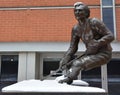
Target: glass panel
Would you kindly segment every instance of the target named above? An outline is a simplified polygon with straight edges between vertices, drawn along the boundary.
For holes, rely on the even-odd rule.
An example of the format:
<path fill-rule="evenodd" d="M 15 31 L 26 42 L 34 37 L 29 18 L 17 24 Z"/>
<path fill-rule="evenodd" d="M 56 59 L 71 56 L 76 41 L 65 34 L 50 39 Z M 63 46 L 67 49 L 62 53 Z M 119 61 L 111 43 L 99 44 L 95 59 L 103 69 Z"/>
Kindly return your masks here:
<path fill-rule="evenodd" d="M 53 72 L 51 71 L 56 71 L 59 67 L 59 63 L 61 59 L 59 58 L 44 58 L 43 61 L 43 76 L 46 76 L 50 74 L 51 73 Z M 62 75 L 62 72 L 58 72 L 60 73 L 56 73 L 55 75 L 52 76 L 57 76 Z"/>
<path fill-rule="evenodd" d="M 112 0 L 102 0 L 102 5 L 105 6 L 112 6 L 113 4 Z"/>
<path fill-rule="evenodd" d="M 91 81 L 100 82 L 101 80 L 101 67 L 97 67 L 99 68 L 95 68 L 88 71 L 82 71 L 82 78 L 83 80 L 93 82 Z"/>
<path fill-rule="evenodd" d="M 119 78 L 119 83 L 120 81 L 120 59 L 113 59 L 109 62 L 108 67 L 108 74 L 109 78 Z M 114 82 L 115 82 L 115 81 L 114 80 Z"/>
<path fill-rule="evenodd" d="M 103 21 L 110 30 L 114 33 L 114 28 L 113 15 L 113 8 L 103 8 Z"/>
<path fill-rule="evenodd" d="M 2 55 L 1 58 L 1 76 L 0 80 L 3 81 L 12 81 L 16 82 L 17 81 L 18 69 L 18 55 Z"/>

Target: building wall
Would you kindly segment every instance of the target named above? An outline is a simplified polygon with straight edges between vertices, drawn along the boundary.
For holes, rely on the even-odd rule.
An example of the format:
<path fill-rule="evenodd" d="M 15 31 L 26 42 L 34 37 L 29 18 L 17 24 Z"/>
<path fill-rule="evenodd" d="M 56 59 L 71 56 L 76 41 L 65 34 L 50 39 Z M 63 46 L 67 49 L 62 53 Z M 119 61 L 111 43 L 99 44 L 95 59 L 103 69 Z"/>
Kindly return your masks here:
<path fill-rule="evenodd" d="M 6 8 L 4 7 L 8 7 L 8 9 L 1 9 L 0 12 L 0 31 L 1 33 L 0 38 L 0 42 L 44 42 L 50 42 L 48 41 L 57 42 L 55 41 L 62 42 L 68 41 L 70 40 L 71 30 L 72 26 L 76 23 L 76 21 L 74 17 L 73 8 L 70 6 L 73 6 L 74 2 L 78 1 L 77 0 L 73 0 L 66 2 L 65 2 L 62 0 L 56 1 L 58 0 L 51 0 L 53 1 L 45 0 L 47 1 L 39 0 L 35 0 L 37 1 L 32 0 L 29 2 L 26 0 L 20 1 L 22 0 L 11 0 L 9 1 L 5 0 L 4 2 L 0 1 L 0 6 Z M 91 17 L 96 17 L 100 19 L 101 18 L 100 9 L 101 8 L 94 7 L 96 8 L 91 8 Z M 35 7 L 33 6 L 40 6 L 39 8 L 42 6 L 51 6 L 55 8 L 53 9 L 48 9 L 50 8 L 45 9 L 28 9 L 31 8 Z M 93 0 L 95 1 L 94 4 L 92 3 L 88 0 L 85 1 L 85 2 L 90 5 L 96 6 L 94 5 L 99 5 L 99 0 Z M 59 6 L 59 8 L 57 8 L 54 6 Z M 27 9 L 21 9 L 24 8 L 25 8 Z M 20 9 L 17 8 L 20 7 Z M 44 7 L 42 7 L 42 8 L 46 8 Z M 65 6 L 64 8 L 62 7 Z M 30 7 L 28 8 L 25 7 Z M 16 6 L 16 10 L 15 8 Z"/>
<path fill-rule="evenodd" d="M 115 2 L 117 5 L 120 4 L 120 0 L 115 0 Z"/>
<path fill-rule="evenodd" d="M 119 28 L 120 24 L 120 0 L 116 0 L 116 23 L 117 21 L 116 27 L 117 39 L 119 42 L 120 40 L 120 26 Z"/>
<path fill-rule="evenodd" d="M 92 2 L 89 0 L 8 0 L 10 1 L 6 0 L 2 1 L 4 0 L 0 0 L 0 6 L 3 7 L 17 7 L 32 6 L 73 6 L 74 3 L 79 1 L 82 2 L 83 2 L 90 5 L 100 5 L 100 0 L 93 0 L 93 2 Z"/>
<path fill-rule="evenodd" d="M 79 1 L 83 2 L 89 6 L 91 10 L 91 17 L 96 17 L 100 19 L 101 19 L 101 11 L 100 6 L 101 0 L 95 0 L 92 2 L 89 0 L 65 0 L 67 1 L 61 0 L 4 0 L 0 0 L 0 42 L 65 42 L 70 40 L 71 30 L 72 26 L 77 22 L 74 17 L 73 9 L 73 5 L 74 3 Z M 116 9 L 116 40 L 119 41 L 120 41 L 120 19 L 119 21 L 120 13 L 120 2 L 119 0 L 115 0 L 116 7 L 115 11 Z"/>
<path fill-rule="evenodd" d="M 10 42 L 29 41 L 27 42 L 36 41 L 69 41 L 71 33 L 71 29 L 73 25 L 74 25 L 76 21 L 74 17 L 73 10 L 74 9 L 55 9 L 51 10 L 21 10 L 13 11 L 15 10 L 9 11 L 0 11 L 0 29 L 1 33 L 0 37 L 0 41 L 5 42 Z M 98 9 L 91 9 L 91 17 L 96 17 L 100 18 L 100 10 Z"/>
<path fill-rule="evenodd" d="M 120 24 L 120 8 L 116 8 L 116 23 L 117 21 L 116 27 L 117 31 L 116 29 L 117 33 L 117 40 L 120 41 L 120 26 L 119 28 Z"/>
<path fill-rule="evenodd" d="M 73 8 L 73 4 L 76 2 L 81 1 L 89 5 L 91 12 L 91 16 L 89 17 L 95 17 L 101 19 L 101 11 L 100 0 L 93 0 L 92 2 L 89 0 L 0 0 L 0 54 L 3 55 L 7 52 L 9 56 L 9 52 L 15 53 L 17 52 L 18 57 L 19 55 L 18 77 L 18 81 L 24 80 L 27 79 L 38 78 L 42 79 L 43 75 L 43 59 L 51 57 L 54 58 L 58 57 L 61 58 L 64 53 L 67 49 L 69 45 L 70 36 L 71 34 L 71 30 L 74 24 L 77 22 L 74 17 Z M 120 41 L 120 32 L 119 34 L 120 28 L 119 29 L 120 24 L 120 19 L 119 21 L 120 13 L 120 1 L 116 0 L 116 17 L 117 37 L 117 41 Z M 118 48 L 120 44 L 114 45 L 115 43 L 113 45 L 113 51 L 119 53 L 120 56 L 120 52 Z M 80 47 L 78 51 L 83 52 L 85 48 L 84 48 L 81 44 L 79 45 L 83 47 L 82 48 Z M 116 54 L 115 55 L 114 54 L 115 58 L 116 58 L 120 57 Z M 33 67 L 32 69 L 31 71 L 31 67 Z"/>

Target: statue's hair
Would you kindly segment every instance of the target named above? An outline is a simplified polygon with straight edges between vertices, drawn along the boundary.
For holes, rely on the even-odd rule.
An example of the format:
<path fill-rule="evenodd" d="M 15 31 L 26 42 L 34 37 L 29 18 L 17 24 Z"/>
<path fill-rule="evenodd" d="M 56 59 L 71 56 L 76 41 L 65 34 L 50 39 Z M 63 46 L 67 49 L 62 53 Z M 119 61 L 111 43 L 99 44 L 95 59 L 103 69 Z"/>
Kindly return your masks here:
<path fill-rule="evenodd" d="M 79 6 L 83 6 L 84 8 L 85 14 L 86 12 L 86 15 L 87 19 L 90 15 L 90 10 L 87 5 L 86 5 L 82 2 L 77 2 L 74 4 L 74 8 L 78 7 Z"/>

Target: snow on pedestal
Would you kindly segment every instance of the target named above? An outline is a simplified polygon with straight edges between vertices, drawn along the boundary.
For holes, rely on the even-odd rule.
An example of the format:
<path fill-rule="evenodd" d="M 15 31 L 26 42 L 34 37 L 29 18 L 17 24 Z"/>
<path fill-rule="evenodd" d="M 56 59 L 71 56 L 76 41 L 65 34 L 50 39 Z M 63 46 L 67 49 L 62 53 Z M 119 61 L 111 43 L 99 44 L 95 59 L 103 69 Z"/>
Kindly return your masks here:
<path fill-rule="evenodd" d="M 24 81 L 13 84 L 9 86 L 3 88 L 2 91 L 2 92 L 7 93 L 19 93 L 23 92 L 22 93 L 26 92 L 31 93 L 60 93 L 58 92 L 63 93 L 67 92 L 72 93 L 105 93 L 105 90 L 100 88 L 94 87 L 85 86 L 81 86 L 69 85 L 65 83 L 61 84 L 59 83 L 55 80 L 42 80 L 44 81 L 36 80 L 24 80 Z M 82 81 L 81 80 L 81 84 L 83 82 L 83 84 L 86 83 Z M 78 82 L 77 80 L 76 84 Z"/>

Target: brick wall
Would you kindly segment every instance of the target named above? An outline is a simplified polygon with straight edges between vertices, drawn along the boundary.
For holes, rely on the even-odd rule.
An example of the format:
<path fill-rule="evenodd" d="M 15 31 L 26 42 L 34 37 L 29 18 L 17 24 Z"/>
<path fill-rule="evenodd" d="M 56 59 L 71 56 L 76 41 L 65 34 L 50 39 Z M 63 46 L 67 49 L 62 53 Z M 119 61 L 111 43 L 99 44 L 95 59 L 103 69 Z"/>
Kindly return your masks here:
<path fill-rule="evenodd" d="M 100 0 L 92 0 L 92 3 L 91 0 L 0 0 L 0 6 L 3 7 L 16 7 L 21 6 L 19 7 L 24 6 L 68 6 L 71 5 L 69 6 L 73 5 L 75 2 L 79 2 L 77 1 L 83 2 L 89 5 L 100 5 Z"/>
<path fill-rule="evenodd" d="M 117 40 L 120 41 L 120 8 L 116 8 L 116 24 L 117 22 L 116 26 L 117 36 Z"/>
<path fill-rule="evenodd" d="M 76 21 L 73 14 L 73 9 L 58 9 L 56 10 L 29 10 L 11 11 L 0 11 L 0 30 L 1 34 L 0 37 L 0 41 L 36 41 L 67 41 L 70 39 L 70 35 L 72 26 L 76 23 Z M 100 10 L 98 9 L 91 9 L 91 17 L 96 17 L 100 18 Z"/>
<path fill-rule="evenodd" d="M 116 8 L 116 21 L 117 25 L 116 23 L 116 28 L 117 34 L 116 32 L 117 36 L 117 41 L 120 41 L 120 5 L 120 0 L 116 0 L 116 5 L 119 6 L 119 7 Z"/>
<path fill-rule="evenodd" d="M 118 3 L 120 6 L 120 0 L 115 0 L 117 5 Z"/>
<path fill-rule="evenodd" d="M 0 10 L 0 42 L 33 42 L 50 41 L 54 42 L 55 41 L 68 41 L 70 40 L 71 30 L 72 26 L 76 23 L 76 21 L 74 17 L 73 10 L 73 9 L 68 8 L 70 9 L 59 9 L 37 10 L 28 10 L 30 9 L 24 10 L 8 10 L 4 11 Z M 89 0 L 48 0 L 0 0 L 0 7 L 21 7 L 40 6 L 71 6 L 77 1 L 83 1 L 87 4 L 92 5 L 99 5 L 100 1 L 101 0 L 94 0 L 94 2 L 92 2 Z M 100 19 L 100 9 L 98 8 L 92 8 L 91 11 L 91 17 L 96 17 Z"/>

